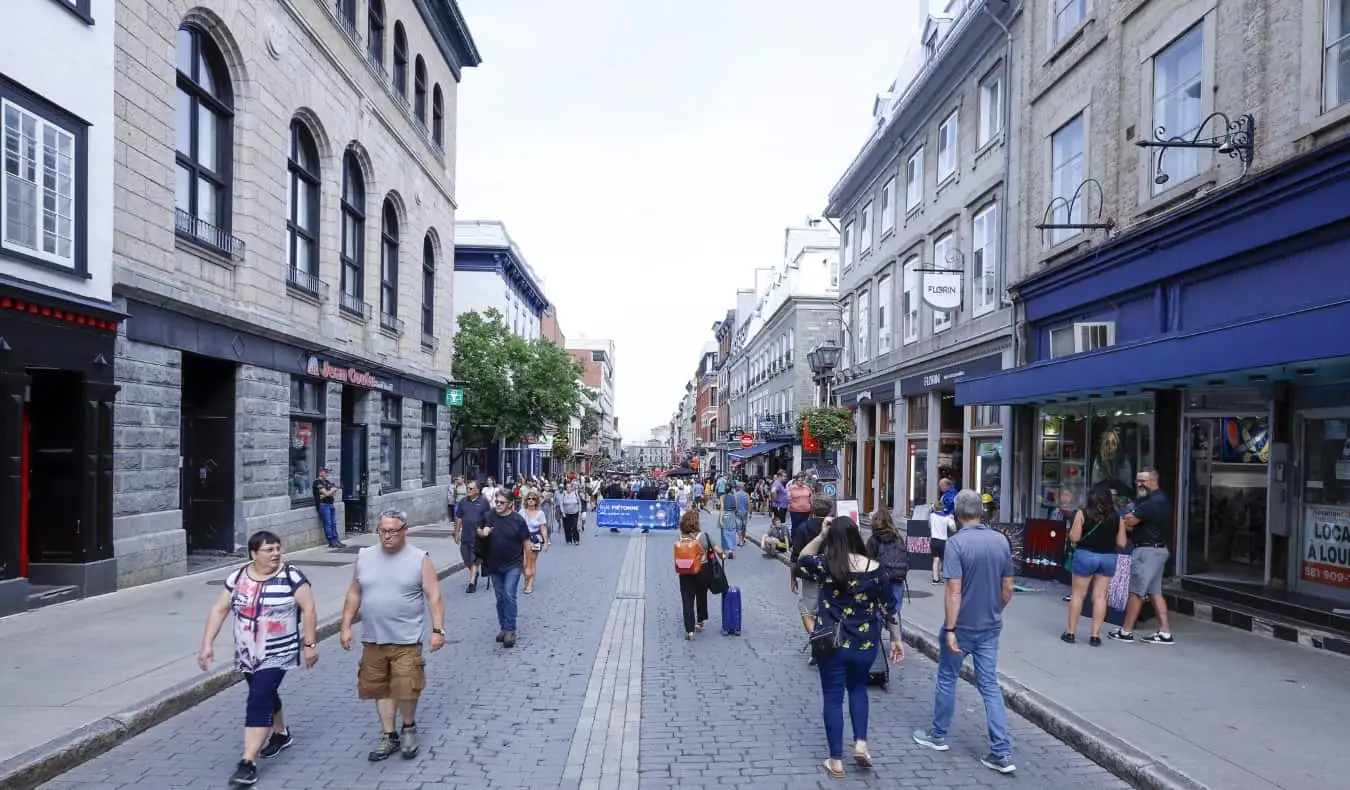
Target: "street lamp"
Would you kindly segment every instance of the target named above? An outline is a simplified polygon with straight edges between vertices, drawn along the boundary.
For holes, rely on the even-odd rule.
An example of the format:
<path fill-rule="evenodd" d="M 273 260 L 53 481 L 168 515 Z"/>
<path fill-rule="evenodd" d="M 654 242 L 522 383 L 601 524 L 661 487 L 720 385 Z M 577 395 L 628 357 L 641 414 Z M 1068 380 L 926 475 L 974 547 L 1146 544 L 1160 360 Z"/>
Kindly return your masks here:
<path fill-rule="evenodd" d="M 808 364 L 815 377 L 815 381 L 820 389 L 819 396 L 821 400 L 821 405 L 829 406 L 831 397 L 828 385 L 833 377 L 833 372 L 840 362 L 844 348 L 832 339 L 826 339 L 817 344 L 807 355 Z"/>

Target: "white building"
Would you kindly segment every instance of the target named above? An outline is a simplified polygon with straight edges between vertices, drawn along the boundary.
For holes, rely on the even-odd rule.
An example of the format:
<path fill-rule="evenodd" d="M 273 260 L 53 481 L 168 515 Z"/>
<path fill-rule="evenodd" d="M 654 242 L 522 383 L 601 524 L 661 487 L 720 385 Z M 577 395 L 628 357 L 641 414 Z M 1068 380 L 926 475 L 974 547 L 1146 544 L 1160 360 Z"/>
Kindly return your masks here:
<path fill-rule="evenodd" d="M 641 443 L 625 445 L 623 454 L 625 460 L 632 465 L 643 468 L 663 468 L 669 464 L 670 458 L 668 442 L 653 438 Z"/>
<path fill-rule="evenodd" d="M 112 461 L 115 340 L 122 314 L 111 305 L 113 235 L 115 2 L 99 3 L 94 16 L 89 0 L 7 3 L 0 22 L 0 146 L 5 168 L 0 184 L 0 401 L 20 407 L 0 409 L 0 455 L 8 459 L 31 458 L 18 473 L 20 484 L 0 489 L 0 615 L 24 609 L 31 593 L 59 585 L 73 594 L 110 592 L 116 586 L 112 520 Z"/>
<path fill-rule="evenodd" d="M 493 220 L 459 221 L 455 222 L 454 315 L 456 322 L 460 314 L 494 309 L 501 314 L 506 325 L 516 334 L 529 341 L 540 339 L 541 320 L 551 309 L 551 304 L 544 295 L 542 278 L 536 274 L 502 222 Z"/>
<path fill-rule="evenodd" d="M 567 338 L 566 347 L 573 357 L 583 364 L 582 384 L 594 395 L 599 418 L 599 444 L 601 452 L 617 456 L 620 449 L 615 443 L 619 438 L 615 409 L 615 344 L 613 340 L 588 338 L 584 336 L 575 339 Z"/>

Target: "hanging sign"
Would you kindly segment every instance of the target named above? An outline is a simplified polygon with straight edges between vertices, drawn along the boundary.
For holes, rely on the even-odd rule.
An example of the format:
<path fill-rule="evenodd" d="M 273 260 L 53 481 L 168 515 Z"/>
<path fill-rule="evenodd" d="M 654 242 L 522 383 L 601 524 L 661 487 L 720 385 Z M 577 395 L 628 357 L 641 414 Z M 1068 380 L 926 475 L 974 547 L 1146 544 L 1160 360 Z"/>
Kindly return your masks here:
<path fill-rule="evenodd" d="M 956 309 L 960 306 L 962 298 L 962 277 L 960 272 L 928 272 L 923 274 L 922 289 L 922 300 L 934 309 L 943 311 Z"/>

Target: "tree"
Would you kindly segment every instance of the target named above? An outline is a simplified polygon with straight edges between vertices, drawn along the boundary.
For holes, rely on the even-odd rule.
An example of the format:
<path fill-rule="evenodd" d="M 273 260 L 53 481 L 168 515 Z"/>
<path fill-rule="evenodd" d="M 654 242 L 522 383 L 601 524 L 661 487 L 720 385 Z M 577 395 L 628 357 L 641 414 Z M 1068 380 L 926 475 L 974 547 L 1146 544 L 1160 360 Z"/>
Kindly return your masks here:
<path fill-rule="evenodd" d="M 580 426 L 581 436 L 583 443 L 587 443 L 599 435 L 600 430 L 599 417 L 598 412 L 593 408 L 587 406 L 583 415 Z"/>
<path fill-rule="evenodd" d="M 554 438 L 551 452 L 553 459 L 564 460 L 570 458 L 572 451 L 570 444 L 565 436 L 559 435 Z"/>
<path fill-rule="evenodd" d="M 799 439 L 803 437 L 803 426 L 809 424 L 810 433 L 820 445 L 822 452 L 842 448 L 853 436 L 853 415 L 848 409 L 837 407 L 817 407 L 802 410 L 798 417 L 796 431 Z"/>
<path fill-rule="evenodd" d="M 542 434 L 546 423 L 566 427 L 582 400 L 583 390 L 578 380 L 584 368 L 561 348 L 545 340 L 526 341 L 513 333 L 504 323 L 498 310 L 489 309 L 483 313 L 467 312 L 459 316 L 452 367 L 452 378 L 466 383 L 464 405 L 453 410 L 451 439 L 451 465 L 475 448 L 472 439 L 480 443 L 496 438 L 512 444 L 527 436 Z"/>

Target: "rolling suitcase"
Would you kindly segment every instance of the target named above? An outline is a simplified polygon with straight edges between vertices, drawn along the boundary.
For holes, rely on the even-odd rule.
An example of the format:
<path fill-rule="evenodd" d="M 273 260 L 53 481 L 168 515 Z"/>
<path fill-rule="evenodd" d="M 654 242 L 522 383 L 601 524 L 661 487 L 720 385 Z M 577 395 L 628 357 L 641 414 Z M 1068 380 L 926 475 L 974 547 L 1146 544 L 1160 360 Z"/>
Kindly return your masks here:
<path fill-rule="evenodd" d="M 742 624 L 742 601 L 741 592 L 738 587 L 730 586 L 722 596 L 722 634 L 727 635 L 740 635 Z"/>
<path fill-rule="evenodd" d="M 868 686 L 878 686 L 883 690 L 887 690 L 890 679 L 889 652 L 884 639 L 878 647 L 876 657 L 869 671 L 868 680 Z"/>

